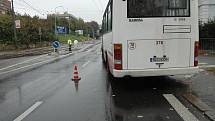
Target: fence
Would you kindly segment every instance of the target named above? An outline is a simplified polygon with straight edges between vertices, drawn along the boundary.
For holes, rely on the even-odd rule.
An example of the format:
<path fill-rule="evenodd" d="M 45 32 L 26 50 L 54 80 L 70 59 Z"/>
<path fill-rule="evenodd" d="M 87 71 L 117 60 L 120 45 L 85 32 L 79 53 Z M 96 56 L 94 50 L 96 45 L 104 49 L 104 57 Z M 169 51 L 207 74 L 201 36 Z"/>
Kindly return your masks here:
<path fill-rule="evenodd" d="M 215 38 L 200 38 L 200 48 L 199 49 L 201 50 L 199 51 L 201 55 L 215 55 Z"/>

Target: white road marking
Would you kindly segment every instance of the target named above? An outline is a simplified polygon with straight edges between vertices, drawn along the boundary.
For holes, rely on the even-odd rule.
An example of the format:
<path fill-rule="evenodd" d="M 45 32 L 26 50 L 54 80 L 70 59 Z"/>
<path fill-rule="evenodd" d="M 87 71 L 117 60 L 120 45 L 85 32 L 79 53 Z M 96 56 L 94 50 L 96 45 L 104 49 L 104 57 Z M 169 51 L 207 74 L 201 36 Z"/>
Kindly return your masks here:
<path fill-rule="evenodd" d="M 36 65 L 47 62 L 54 60 L 56 59 L 50 59 L 52 60 L 48 60 L 36 63 L 29 65 L 25 66 L 15 69 L 8 71 L 7 71 L 0 73 L 0 75 L 12 72 L 22 69 Z"/>
<path fill-rule="evenodd" d="M 199 63 L 199 65 L 208 65 L 208 63 Z"/>
<path fill-rule="evenodd" d="M 215 65 L 201 65 L 203 66 L 198 66 L 201 68 L 215 68 Z"/>
<path fill-rule="evenodd" d="M 12 121 L 21 121 L 25 118 L 37 108 L 44 102 L 41 101 L 39 102 L 37 102 L 27 110 L 25 112 L 15 119 Z"/>
<path fill-rule="evenodd" d="M 15 64 L 4 68 L 1 68 L 0 71 L 3 70 L 14 67 L 15 66 L 25 63 L 31 61 L 35 60 L 44 56 L 45 56 L 47 55 L 43 55 L 32 59 L 27 60 L 20 63 Z"/>
<path fill-rule="evenodd" d="M 93 50 L 90 49 L 85 52 L 91 52 Z"/>
<path fill-rule="evenodd" d="M 200 121 L 184 106 L 174 95 L 170 94 L 165 94 L 163 95 L 166 99 L 171 105 L 175 110 L 181 117 L 184 121 Z"/>
<path fill-rule="evenodd" d="M 90 62 L 91 61 L 87 61 L 86 63 L 82 65 L 82 68 L 86 67 Z"/>
<path fill-rule="evenodd" d="M 206 71 L 203 69 L 199 69 L 200 72 Z"/>
<path fill-rule="evenodd" d="M 0 75 L 5 74 L 16 71 L 22 69 L 36 65 L 44 63 L 55 60 L 57 59 L 55 57 L 54 59 L 43 61 L 29 65 L 18 68 L 8 71 L 7 71 L 0 73 Z M 66 56 L 79 53 L 79 51 L 76 52 L 67 54 L 61 57 L 60 58 L 60 59 L 66 57 Z M 21 63 L 13 65 L 12 66 L 0 69 L 0 71 L 3 70 L 7 69 L 5 68 L 10 68 L 10 67 L 18 65 L 22 63 L 25 63 L 23 62 L 21 62 Z M 25 62 L 28 61 L 29 61 L 31 60 L 26 60 Z M 35 57 L 34 59 L 30 59 L 32 60 L 36 59 Z M 90 62 L 85 65 L 85 66 L 90 63 Z M 46 56 L 44 55 L 43 55 L 41 56 Z"/>
<path fill-rule="evenodd" d="M 137 118 L 143 118 L 143 116 L 142 115 L 138 115 Z"/>
<path fill-rule="evenodd" d="M 186 75 L 183 77 L 187 78 L 191 78 L 193 76 L 191 75 Z"/>
<path fill-rule="evenodd" d="M 73 54 L 74 53 L 70 53 L 68 54 L 67 54 L 59 58 L 50 59 L 50 60 L 43 61 L 29 65 L 18 68 L 8 71 L 7 71 L 0 73 L 0 75 L 12 72 L 22 69 L 36 65 L 44 63 L 53 61 L 57 59 L 60 59 Z"/>

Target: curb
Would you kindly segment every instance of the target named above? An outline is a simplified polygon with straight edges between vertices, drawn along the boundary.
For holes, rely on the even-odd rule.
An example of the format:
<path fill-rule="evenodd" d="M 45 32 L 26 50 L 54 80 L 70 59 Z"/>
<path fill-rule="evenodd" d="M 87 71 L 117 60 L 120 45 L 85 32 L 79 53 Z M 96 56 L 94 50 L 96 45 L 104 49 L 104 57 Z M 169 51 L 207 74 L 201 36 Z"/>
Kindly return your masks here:
<path fill-rule="evenodd" d="M 204 69 L 211 68 L 215 68 L 215 65 L 206 65 L 204 66 L 199 66 L 199 68 Z"/>
<path fill-rule="evenodd" d="M 203 102 L 197 97 L 191 94 L 186 94 L 182 96 L 188 101 L 199 110 L 212 121 L 215 121 L 215 111 L 206 104 Z"/>
<path fill-rule="evenodd" d="M 41 50 L 29 52 L 28 51 L 22 52 L 16 52 L 11 54 L 9 53 L 4 54 L 0 55 L 0 59 L 8 59 L 21 57 L 30 56 L 34 56 L 47 54 L 51 52 L 53 50 L 51 49 L 46 49 L 42 50 L 41 48 Z"/>

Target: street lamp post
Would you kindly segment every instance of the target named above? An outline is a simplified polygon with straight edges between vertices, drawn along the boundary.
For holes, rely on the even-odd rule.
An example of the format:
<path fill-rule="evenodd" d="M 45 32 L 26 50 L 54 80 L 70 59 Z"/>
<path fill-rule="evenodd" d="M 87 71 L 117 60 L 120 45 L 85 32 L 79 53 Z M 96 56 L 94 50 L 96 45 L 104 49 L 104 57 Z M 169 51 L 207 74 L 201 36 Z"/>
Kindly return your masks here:
<path fill-rule="evenodd" d="M 57 8 L 63 7 L 61 8 L 65 9 L 64 8 L 63 6 L 57 6 L 55 9 L 55 37 L 57 37 L 57 30 L 56 32 L 57 28 L 57 15 L 56 17 L 57 11 L 56 13 Z"/>
<path fill-rule="evenodd" d="M 14 5 L 13 0 L 11 0 L 12 7 L 11 5 L 12 9 L 12 20 L 13 24 L 14 38 L 14 43 L 16 50 L 17 48 L 17 36 L 16 29 L 15 18 Z"/>

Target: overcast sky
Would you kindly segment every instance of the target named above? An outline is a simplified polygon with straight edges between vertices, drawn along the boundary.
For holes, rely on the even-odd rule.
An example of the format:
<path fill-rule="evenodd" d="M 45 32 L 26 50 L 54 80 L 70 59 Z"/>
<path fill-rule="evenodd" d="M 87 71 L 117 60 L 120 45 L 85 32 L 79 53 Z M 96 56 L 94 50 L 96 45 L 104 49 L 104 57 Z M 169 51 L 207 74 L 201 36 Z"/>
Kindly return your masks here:
<path fill-rule="evenodd" d="M 58 6 L 62 6 L 65 8 L 60 7 L 56 9 L 58 13 L 59 12 L 67 11 L 77 17 L 83 18 L 86 21 L 92 21 L 92 20 L 96 21 L 101 24 L 103 12 L 108 2 L 108 0 L 14 0 L 15 11 L 22 14 L 26 13 L 30 15 L 37 15 L 43 18 L 46 18 L 46 15 L 52 13 L 54 13 L 56 7 Z"/>

